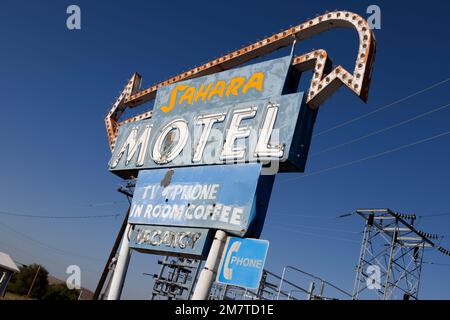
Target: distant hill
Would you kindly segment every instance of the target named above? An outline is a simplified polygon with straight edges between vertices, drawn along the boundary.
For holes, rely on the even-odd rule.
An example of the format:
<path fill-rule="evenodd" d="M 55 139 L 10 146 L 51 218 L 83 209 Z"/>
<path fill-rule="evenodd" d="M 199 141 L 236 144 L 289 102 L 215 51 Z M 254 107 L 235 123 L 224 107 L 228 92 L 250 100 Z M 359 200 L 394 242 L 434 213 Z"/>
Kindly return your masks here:
<path fill-rule="evenodd" d="M 34 299 L 19 295 L 11 293 L 12 292 L 7 292 L 4 297 L 0 297 L 0 300 L 34 300 Z M 82 291 L 81 295 L 80 300 L 92 300 L 94 293 L 90 290 L 82 287 L 81 290 Z M 50 285 L 63 284 L 65 285 L 65 281 L 50 275 L 49 274 L 47 278 Z"/>
<path fill-rule="evenodd" d="M 82 291 L 81 295 L 80 300 L 92 300 L 94 293 L 90 290 L 82 287 L 80 290 Z M 65 284 L 65 281 L 62 280 L 51 275 L 48 275 L 47 280 L 48 278 L 49 285 L 58 284 Z"/>

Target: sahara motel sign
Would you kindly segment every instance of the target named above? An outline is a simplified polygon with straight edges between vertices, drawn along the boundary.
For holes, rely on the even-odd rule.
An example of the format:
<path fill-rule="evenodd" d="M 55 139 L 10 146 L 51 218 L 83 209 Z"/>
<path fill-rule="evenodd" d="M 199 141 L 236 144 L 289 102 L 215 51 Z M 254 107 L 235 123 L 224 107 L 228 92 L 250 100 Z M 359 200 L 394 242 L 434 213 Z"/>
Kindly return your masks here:
<path fill-rule="evenodd" d="M 285 164 L 281 169 L 303 171 L 316 114 L 303 103 L 304 93 L 294 93 L 286 94 L 286 81 L 292 57 L 285 57 L 182 82 L 162 88 L 158 91 L 151 119 L 123 125 L 120 129 L 109 167 L 112 172 L 124 177 L 134 174 L 138 170 L 166 167 L 175 167 L 266 161 L 279 161 Z"/>
<path fill-rule="evenodd" d="M 109 167 L 112 172 L 122 177 L 137 176 L 137 180 L 128 221 L 133 226 L 141 225 L 199 228 L 222 230 L 241 237 L 259 237 L 266 214 L 274 179 L 274 173 L 270 176 L 261 176 L 263 162 L 283 163 L 282 170 L 303 171 L 316 114 L 304 102 L 304 93 L 298 93 L 287 83 L 292 57 L 288 56 L 174 84 L 160 89 L 156 97 L 152 118 L 124 125 L 120 129 Z M 174 251 L 186 255 L 187 249 L 175 246 Z M 158 246 L 148 251 L 164 251 L 164 246 Z"/>
<path fill-rule="evenodd" d="M 112 156 L 108 165 L 111 172 L 123 178 L 138 178 L 128 220 L 134 231 L 131 246 L 140 251 L 202 257 L 207 249 L 211 230 L 222 230 L 240 237 L 259 237 L 264 222 L 275 175 L 261 175 L 264 164 L 275 163 L 279 165 L 278 171 L 304 172 L 314 124 L 319 106 L 343 85 L 363 100 L 367 100 L 376 45 L 373 33 L 364 19 L 353 13 L 345 11 L 334 11 L 320 16 L 214 60 L 144 90 L 140 90 L 141 76 L 135 73 L 113 105 L 105 120 Z M 238 67 L 255 58 L 328 30 L 342 27 L 356 29 L 359 41 L 354 70 L 350 73 L 340 65 L 333 65 L 324 49 L 313 50 L 298 56 L 291 55 L 242 67 Z M 119 123 L 124 110 L 154 100 L 153 109 Z M 299 77 L 307 70 L 313 71 L 309 90 L 298 93 Z"/>

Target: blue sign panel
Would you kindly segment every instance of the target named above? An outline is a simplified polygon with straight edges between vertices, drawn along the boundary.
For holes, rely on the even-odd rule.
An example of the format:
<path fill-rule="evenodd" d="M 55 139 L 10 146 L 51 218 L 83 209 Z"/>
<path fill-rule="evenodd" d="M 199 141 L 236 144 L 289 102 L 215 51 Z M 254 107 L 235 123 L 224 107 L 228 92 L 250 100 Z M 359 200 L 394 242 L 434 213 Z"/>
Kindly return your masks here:
<path fill-rule="evenodd" d="M 280 163 L 280 171 L 303 171 L 317 113 L 304 104 L 304 93 L 284 93 L 295 92 L 286 82 L 291 56 L 277 59 L 190 80 L 160 88 L 156 97 L 152 118 L 120 126 L 112 157 L 109 163 L 109 170 L 125 178 L 136 176 L 138 170 L 165 167 L 177 167 L 263 161 L 275 161 Z"/>
<path fill-rule="evenodd" d="M 108 169 L 122 176 L 124 171 L 148 169 L 163 167 L 174 167 L 267 161 L 289 162 L 292 167 L 303 171 L 309 145 L 310 134 L 315 117 L 304 118 L 304 114 L 313 115 L 312 111 L 303 103 L 303 92 L 260 100 L 219 107 L 211 106 L 208 110 L 197 113 L 186 111 L 162 117 L 158 117 L 124 125 L 120 127 L 117 142 Z"/>
<path fill-rule="evenodd" d="M 261 164 L 256 163 L 252 164 L 245 164 L 214 166 L 207 166 L 183 168 L 146 170 L 140 171 L 135 188 L 128 222 L 132 224 L 141 224 L 209 228 L 225 230 L 234 234 L 243 235 L 248 231 L 250 225 L 255 224 L 254 220 L 257 212 L 265 211 L 258 215 L 264 218 L 267 207 L 261 208 L 255 199 L 261 170 Z"/>
<path fill-rule="evenodd" d="M 148 252 L 159 254 L 197 258 L 202 258 L 206 257 L 212 241 L 212 231 L 207 229 L 193 228 L 180 228 L 160 226 L 142 225 L 134 225 L 132 231 L 130 238 L 130 247 L 139 251 Z"/>
<path fill-rule="evenodd" d="M 251 101 L 281 95 L 283 90 L 290 65 L 292 56 L 285 57 L 271 60 L 225 71 L 193 79 L 175 83 L 158 89 L 155 102 L 154 115 L 158 117 L 186 111 L 196 113 L 209 110 L 213 106 L 221 106 L 230 105 L 237 102 Z"/>
<path fill-rule="evenodd" d="M 264 266 L 269 244 L 268 240 L 262 240 L 245 238 L 229 237 L 227 241 L 220 265 L 216 281 L 221 283 L 226 284 L 244 287 L 251 289 L 258 289 Z"/>

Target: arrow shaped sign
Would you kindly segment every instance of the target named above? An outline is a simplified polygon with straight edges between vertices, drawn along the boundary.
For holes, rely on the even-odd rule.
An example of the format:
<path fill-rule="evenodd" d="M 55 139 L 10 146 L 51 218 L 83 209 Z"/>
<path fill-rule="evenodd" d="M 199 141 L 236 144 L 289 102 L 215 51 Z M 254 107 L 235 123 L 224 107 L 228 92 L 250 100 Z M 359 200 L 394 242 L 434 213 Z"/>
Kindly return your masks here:
<path fill-rule="evenodd" d="M 320 33 L 336 28 L 352 28 L 357 31 L 359 39 L 358 55 L 355 60 L 355 66 L 353 72 L 348 71 L 339 65 L 332 68 L 331 63 L 324 50 L 317 50 L 293 58 L 292 64 L 300 71 L 314 69 L 310 87 L 307 93 L 306 102 L 311 109 L 316 109 L 337 90 L 344 85 L 366 102 L 367 101 L 376 47 L 375 37 L 366 20 L 354 13 L 347 11 L 334 11 L 318 16 L 299 25 L 285 30 L 197 67 L 143 90 L 139 91 L 141 78 L 136 72 L 132 77 L 112 107 L 105 119 L 105 122 L 110 146 L 113 151 L 119 127 L 124 124 L 150 118 L 153 112 L 149 111 L 121 122 L 118 121 L 127 107 L 135 107 L 151 100 L 155 99 L 157 90 L 164 86 L 185 80 L 195 78 L 233 68 L 258 57 L 292 44 L 296 41 L 301 41 L 312 37 Z"/>

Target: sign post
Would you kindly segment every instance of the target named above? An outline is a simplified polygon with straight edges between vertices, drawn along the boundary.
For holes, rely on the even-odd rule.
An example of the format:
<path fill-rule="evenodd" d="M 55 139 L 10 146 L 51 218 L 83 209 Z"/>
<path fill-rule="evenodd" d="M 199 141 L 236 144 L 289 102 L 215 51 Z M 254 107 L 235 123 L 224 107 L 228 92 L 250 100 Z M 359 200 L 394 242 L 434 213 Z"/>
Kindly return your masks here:
<path fill-rule="evenodd" d="M 128 235 L 130 230 L 130 224 L 128 224 L 123 235 L 122 241 L 117 260 L 112 277 L 110 288 L 108 293 L 107 300 L 116 300 L 120 299 L 130 259 L 130 252 Z"/>
<path fill-rule="evenodd" d="M 203 269 L 200 275 L 194 292 L 191 300 L 207 300 L 212 285 L 215 279 L 217 272 L 219 264 L 220 258 L 222 254 L 226 239 L 226 233 L 221 230 L 217 230 L 209 253 Z"/>

